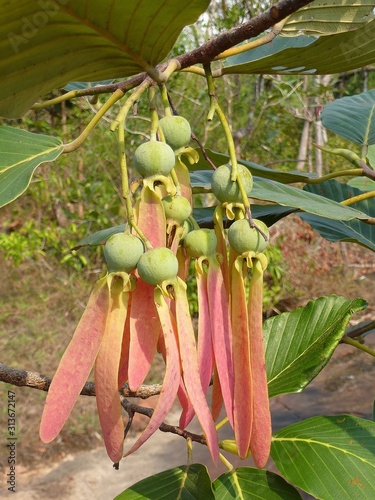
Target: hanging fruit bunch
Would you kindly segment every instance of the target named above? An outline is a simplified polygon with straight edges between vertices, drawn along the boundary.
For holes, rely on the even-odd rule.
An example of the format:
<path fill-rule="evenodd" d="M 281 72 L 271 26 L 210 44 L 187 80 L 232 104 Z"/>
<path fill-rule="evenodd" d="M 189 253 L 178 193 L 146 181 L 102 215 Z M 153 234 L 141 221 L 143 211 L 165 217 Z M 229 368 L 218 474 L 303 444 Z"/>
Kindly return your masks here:
<path fill-rule="evenodd" d="M 124 423 L 118 390 L 127 382 L 131 391 L 137 391 L 146 378 L 157 350 L 162 353 L 166 367 L 159 399 L 146 428 L 125 456 L 135 451 L 159 428 L 178 396 L 182 408 L 179 425 L 183 430 L 196 415 L 202 428 L 204 438 L 215 464 L 220 456 L 219 448 L 234 448 L 226 442 L 219 443 L 215 424 L 224 405 L 226 418 L 234 433 L 236 453 L 243 459 L 251 453 L 257 467 L 265 467 L 269 454 L 271 439 L 271 425 L 262 334 L 262 305 L 263 273 L 267 265 L 267 259 L 263 252 L 268 245 L 269 233 L 264 223 L 252 219 L 249 200 L 253 183 L 251 172 L 236 161 L 233 142 L 225 117 L 216 99 L 211 74 L 207 69 L 208 90 L 211 101 L 209 119 L 217 112 L 224 130 L 230 155 L 230 163 L 217 167 L 212 176 L 212 191 L 219 202 L 214 213 L 213 229 L 200 229 L 192 215 L 192 190 L 186 160 L 197 161 L 197 152 L 189 147 L 191 128 L 186 118 L 172 114 L 165 85 L 160 86 L 165 115 L 160 120 L 154 104 L 155 88 L 149 80 L 141 85 L 126 102 L 121 110 L 113 128 L 118 130 L 119 157 L 122 175 L 122 193 L 127 207 L 127 223 L 125 232 L 110 236 L 103 247 L 108 273 L 95 284 L 84 313 L 65 352 L 49 389 L 40 427 L 40 438 L 47 443 L 54 439 L 62 429 L 90 373 L 94 367 L 97 407 L 107 453 L 116 465 L 124 455 Z M 133 165 L 140 178 L 133 187 L 139 196 L 135 202 L 128 181 L 125 150 L 124 121 L 132 105 L 148 87 L 151 119 L 150 140 L 140 145 L 133 154 Z M 194 260 L 199 310 L 197 339 L 189 311 L 186 282 L 189 265 Z M 224 217 L 233 222 L 227 232 L 224 228 Z M 213 384 L 211 403 L 207 399 L 207 390 Z"/>

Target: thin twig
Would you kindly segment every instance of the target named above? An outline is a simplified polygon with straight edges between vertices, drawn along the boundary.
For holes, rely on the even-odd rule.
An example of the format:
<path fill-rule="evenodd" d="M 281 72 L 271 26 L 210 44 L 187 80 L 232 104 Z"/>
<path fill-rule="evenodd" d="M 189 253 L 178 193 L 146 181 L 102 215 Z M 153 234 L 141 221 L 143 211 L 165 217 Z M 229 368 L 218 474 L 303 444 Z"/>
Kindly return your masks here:
<path fill-rule="evenodd" d="M 216 166 L 209 157 L 202 143 L 196 135 L 192 132 L 191 136 L 193 140 L 195 140 L 200 148 L 202 152 L 202 154 L 206 161 L 209 163 L 213 170 L 216 170 L 217 168 Z"/>
<path fill-rule="evenodd" d="M 165 432 L 172 433 L 180 436 L 186 439 L 190 439 L 195 442 L 205 445 L 207 445 L 205 438 L 201 435 L 196 434 L 182 429 L 177 426 L 169 425 L 171 424 L 162 423 L 159 428 L 160 431 Z M 125 398 L 121 396 L 121 403 L 126 412 L 131 413 L 139 413 L 148 417 L 151 418 L 153 414 L 154 410 L 150 408 L 143 407 L 130 402 Z"/>

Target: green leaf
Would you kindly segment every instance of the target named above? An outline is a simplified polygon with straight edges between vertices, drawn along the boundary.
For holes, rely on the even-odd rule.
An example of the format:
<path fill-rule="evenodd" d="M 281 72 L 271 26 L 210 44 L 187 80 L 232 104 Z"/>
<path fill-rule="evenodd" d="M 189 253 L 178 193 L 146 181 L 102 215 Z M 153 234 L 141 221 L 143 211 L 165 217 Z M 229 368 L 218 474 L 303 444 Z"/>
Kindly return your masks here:
<path fill-rule="evenodd" d="M 325 105 L 321 114 L 322 123 L 326 128 L 359 145 L 371 145 L 375 144 L 375 89 L 355 96 L 344 97 L 336 100 Z"/>
<path fill-rule="evenodd" d="M 252 174 L 262 178 L 274 180 L 285 184 L 301 182 L 305 182 L 310 178 L 316 177 L 317 175 L 300 172 L 286 172 L 274 170 L 239 158 L 238 162 L 248 168 Z M 216 167 L 229 162 L 229 155 L 216 152 L 209 149 L 205 149 L 208 156 Z M 201 150 L 196 150 L 199 154 L 199 161 L 195 164 L 189 166 L 189 171 L 206 170 L 210 166 L 204 157 Z"/>
<path fill-rule="evenodd" d="M 367 154 L 367 158 L 371 167 L 374 169 L 375 169 L 375 145 L 371 145 L 373 146 L 369 146 Z"/>
<path fill-rule="evenodd" d="M 275 202 L 281 205 L 297 208 L 306 212 L 327 217 L 336 220 L 350 220 L 356 218 L 363 219 L 368 217 L 368 215 L 358 210 L 341 205 L 333 200 L 329 200 L 313 193 L 308 193 L 300 189 L 273 181 L 256 179 L 255 185 L 251 193 L 252 198 Z M 310 196 L 305 197 L 306 193 Z"/>
<path fill-rule="evenodd" d="M 155 1 L 151 0 L 93 0 L 89 3 L 69 0 L 31 2 L 27 0 L 12 1 L 0 0 L 0 11 L 4 13 L 0 27 L 0 37 L 2 41 L 0 52 L 0 115 L 11 117 L 21 116 L 41 96 L 54 89 L 75 81 L 97 81 L 131 76 L 150 69 L 162 61 L 169 53 L 182 29 L 187 25 L 195 22 L 208 6 L 210 0 L 187 0 L 181 3 L 174 0 Z"/>
<path fill-rule="evenodd" d="M 135 484 L 116 497 L 115 500 L 138 500 L 142 499 L 155 500 L 169 500 L 179 498 L 183 500 L 197 500 L 204 499 L 210 500 L 214 498 L 212 490 L 210 477 L 206 467 L 201 464 L 193 464 L 186 466 L 181 466 L 161 472 L 161 473 L 151 476 Z"/>
<path fill-rule="evenodd" d="M 26 190 L 30 183 L 34 171 L 41 163 L 53 161 L 62 153 L 63 149 L 62 142 L 58 138 L 29 132 L 24 130 L 6 126 L 0 126 L 0 207 L 10 203 L 18 197 Z"/>
<path fill-rule="evenodd" d="M 372 180 L 366 177 L 355 177 L 351 179 L 347 182 L 348 186 L 356 188 L 359 190 L 364 191 L 375 191 L 375 181 Z"/>
<path fill-rule="evenodd" d="M 75 247 L 71 250 L 75 250 L 84 246 L 96 246 L 104 243 L 113 234 L 122 232 L 125 230 L 126 224 L 123 224 L 116 226 L 102 230 L 96 232 L 87 236 L 79 241 Z"/>
<path fill-rule="evenodd" d="M 358 500 L 375 499 L 375 422 L 348 415 L 338 416 L 317 416 L 287 427 L 274 434 L 271 455 L 281 474 L 289 481 L 316 498 L 323 499 Z"/>
<path fill-rule="evenodd" d="M 289 17 L 284 27 L 281 32 L 281 36 L 296 36 L 301 34 L 308 35 L 329 35 L 361 28 L 365 24 L 374 19 L 374 15 L 373 10 L 374 6 L 373 2 L 366 0 L 359 0 L 354 3 L 353 2 L 332 0 L 315 0 L 314 2 L 300 9 Z"/>
<path fill-rule="evenodd" d="M 256 205 L 252 204 L 251 207 L 252 216 L 257 219 L 261 220 L 269 227 L 276 223 L 279 220 L 296 211 L 296 209 L 289 207 L 284 207 L 276 205 Z M 193 217 L 201 227 L 213 228 L 213 215 L 216 207 L 209 207 L 197 208 L 193 210 Z"/>
<path fill-rule="evenodd" d="M 79 90 L 90 88 L 92 88 L 99 85 L 107 85 L 113 83 L 114 79 L 107 79 L 109 80 L 105 80 L 94 82 L 71 82 L 64 86 L 64 89 L 68 91 Z"/>
<path fill-rule="evenodd" d="M 333 242 L 342 241 L 347 241 L 356 243 L 375 251 L 375 226 L 358 220 L 344 221 L 335 221 L 325 218 L 319 217 L 309 214 L 298 214 L 301 218 L 309 224 L 316 230 L 326 239 Z M 303 189 L 339 202 L 361 194 L 364 192 L 352 187 L 338 182 L 334 180 L 330 180 L 318 185 L 306 185 Z M 375 217 L 375 198 L 368 198 L 352 206 L 368 214 L 368 218 Z"/>
<path fill-rule="evenodd" d="M 308 193 L 303 190 L 271 180 L 261 179 L 254 176 L 254 186 L 251 193 L 251 197 L 257 199 L 277 203 L 282 206 L 295 208 L 317 215 L 337 220 L 349 220 L 357 218 L 362 219 L 367 219 L 368 215 L 358 210 L 340 204 L 334 201 L 312 193 Z M 207 192 L 211 190 L 211 179 L 213 171 L 194 171 L 190 175 L 194 193 Z"/>
<path fill-rule="evenodd" d="M 362 299 L 346 300 L 345 298 L 332 295 L 311 301 L 304 307 L 288 313 L 284 313 L 266 320 L 264 324 L 264 337 L 269 396 L 273 397 L 279 394 L 299 392 L 311 382 L 327 363 L 345 332 L 347 326 L 352 314 L 364 309 L 367 305 L 366 301 Z"/>
<path fill-rule="evenodd" d="M 290 485 L 280 476 L 272 472 L 264 470 L 247 467 L 242 467 L 235 470 L 229 471 L 218 477 L 213 483 L 215 499 L 234 499 L 279 500 L 283 498 L 290 500 L 302 499 L 297 490 Z"/>
<path fill-rule="evenodd" d="M 331 74 L 345 72 L 371 64 L 375 58 L 375 39 L 373 35 L 375 27 L 375 19 L 362 27 L 352 31 L 316 38 L 303 35 L 291 38 L 277 37 L 271 42 L 256 49 L 250 50 L 238 55 L 228 58 L 222 73 L 229 74 Z M 329 54 L 329 57 L 322 57 L 322 54 Z"/>

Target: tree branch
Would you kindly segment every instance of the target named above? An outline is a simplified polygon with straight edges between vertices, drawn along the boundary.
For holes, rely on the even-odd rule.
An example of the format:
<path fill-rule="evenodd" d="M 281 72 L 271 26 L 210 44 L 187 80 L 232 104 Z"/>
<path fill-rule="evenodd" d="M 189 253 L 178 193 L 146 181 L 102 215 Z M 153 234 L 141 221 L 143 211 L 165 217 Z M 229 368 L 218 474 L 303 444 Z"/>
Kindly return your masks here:
<path fill-rule="evenodd" d="M 44 391 L 48 391 L 51 383 L 51 379 L 39 373 L 13 368 L 0 363 L 0 381 L 21 387 L 23 386 Z M 143 385 L 135 392 L 129 390 L 128 384 L 125 384 L 119 391 L 123 397 L 135 397 L 145 399 L 160 394 L 161 385 L 157 384 L 151 385 Z M 92 382 L 87 382 L 84 386 L 80 394 L 88 396 L 95 396 L 95 384 Z"/>
<path fill-rule="evenodd" d="M 29 371 L 13 368 L 0 363 L 0 381 L 17 386 L 32 388 L 48 392 L 51 382 L 50 378 L 36 372 Z M 119 390 L 121 403 L 126 412 L 130 415 L 137 413 L 144 415 L 151 419 L 154 409 L 140 406 L 134 403 L 129 402 L 126 397 L 135 397 L 145 399 L 160 394 L 161 385 L 157 384 L 151 385 L 142 385 L 136 392 L 130 391 L 128 385 L 126 384 Z M 172 433 L 201 444 L 206 445 L 206 439 L 200 435 L 181 429 L 177 426 L 162 423 L 159 428 L 160 431 Z M 80 394 L 88 396 L 95 396 L 95 384 L 92 382 L 87 382 L 84 386 Z"/>
<path fill-rule="evenodd" d="M 244 41 L 259 35 L 299 9 L 311 3 L 314 0 L 280 0 L 277 4 L 273 5 L 269 10 L 255 17 L 249 21 L 241 25 L 223 33 L 205 43 L 200 47 L 186 54 L 184 54 L 176 58 L 179 62 L 182 70 L 183 69 L 196 64 L 206 64 L 210 62 L 217 56 L 226 50 Z"/>

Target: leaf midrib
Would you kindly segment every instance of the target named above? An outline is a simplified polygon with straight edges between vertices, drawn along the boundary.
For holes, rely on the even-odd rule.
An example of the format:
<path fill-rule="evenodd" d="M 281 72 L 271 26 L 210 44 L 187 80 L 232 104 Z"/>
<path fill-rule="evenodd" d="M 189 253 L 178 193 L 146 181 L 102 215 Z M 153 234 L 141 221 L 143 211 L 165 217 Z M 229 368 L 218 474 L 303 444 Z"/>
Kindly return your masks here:
<path fill-rule="evenodd" d="M 345 449 L 325 442 L 310 438 L 288 438 L 273 436 L 272 440 L 273 442 L 278 441 L 283 442 L 281 441 L 294 442 L 301 442 L 307 444 L 311 444 L 323 446 L 323 447 L 336 450 L 347 455 L 355 458 L 365 463 L 375 469 L 375 462 L 372 462 Z"/>

